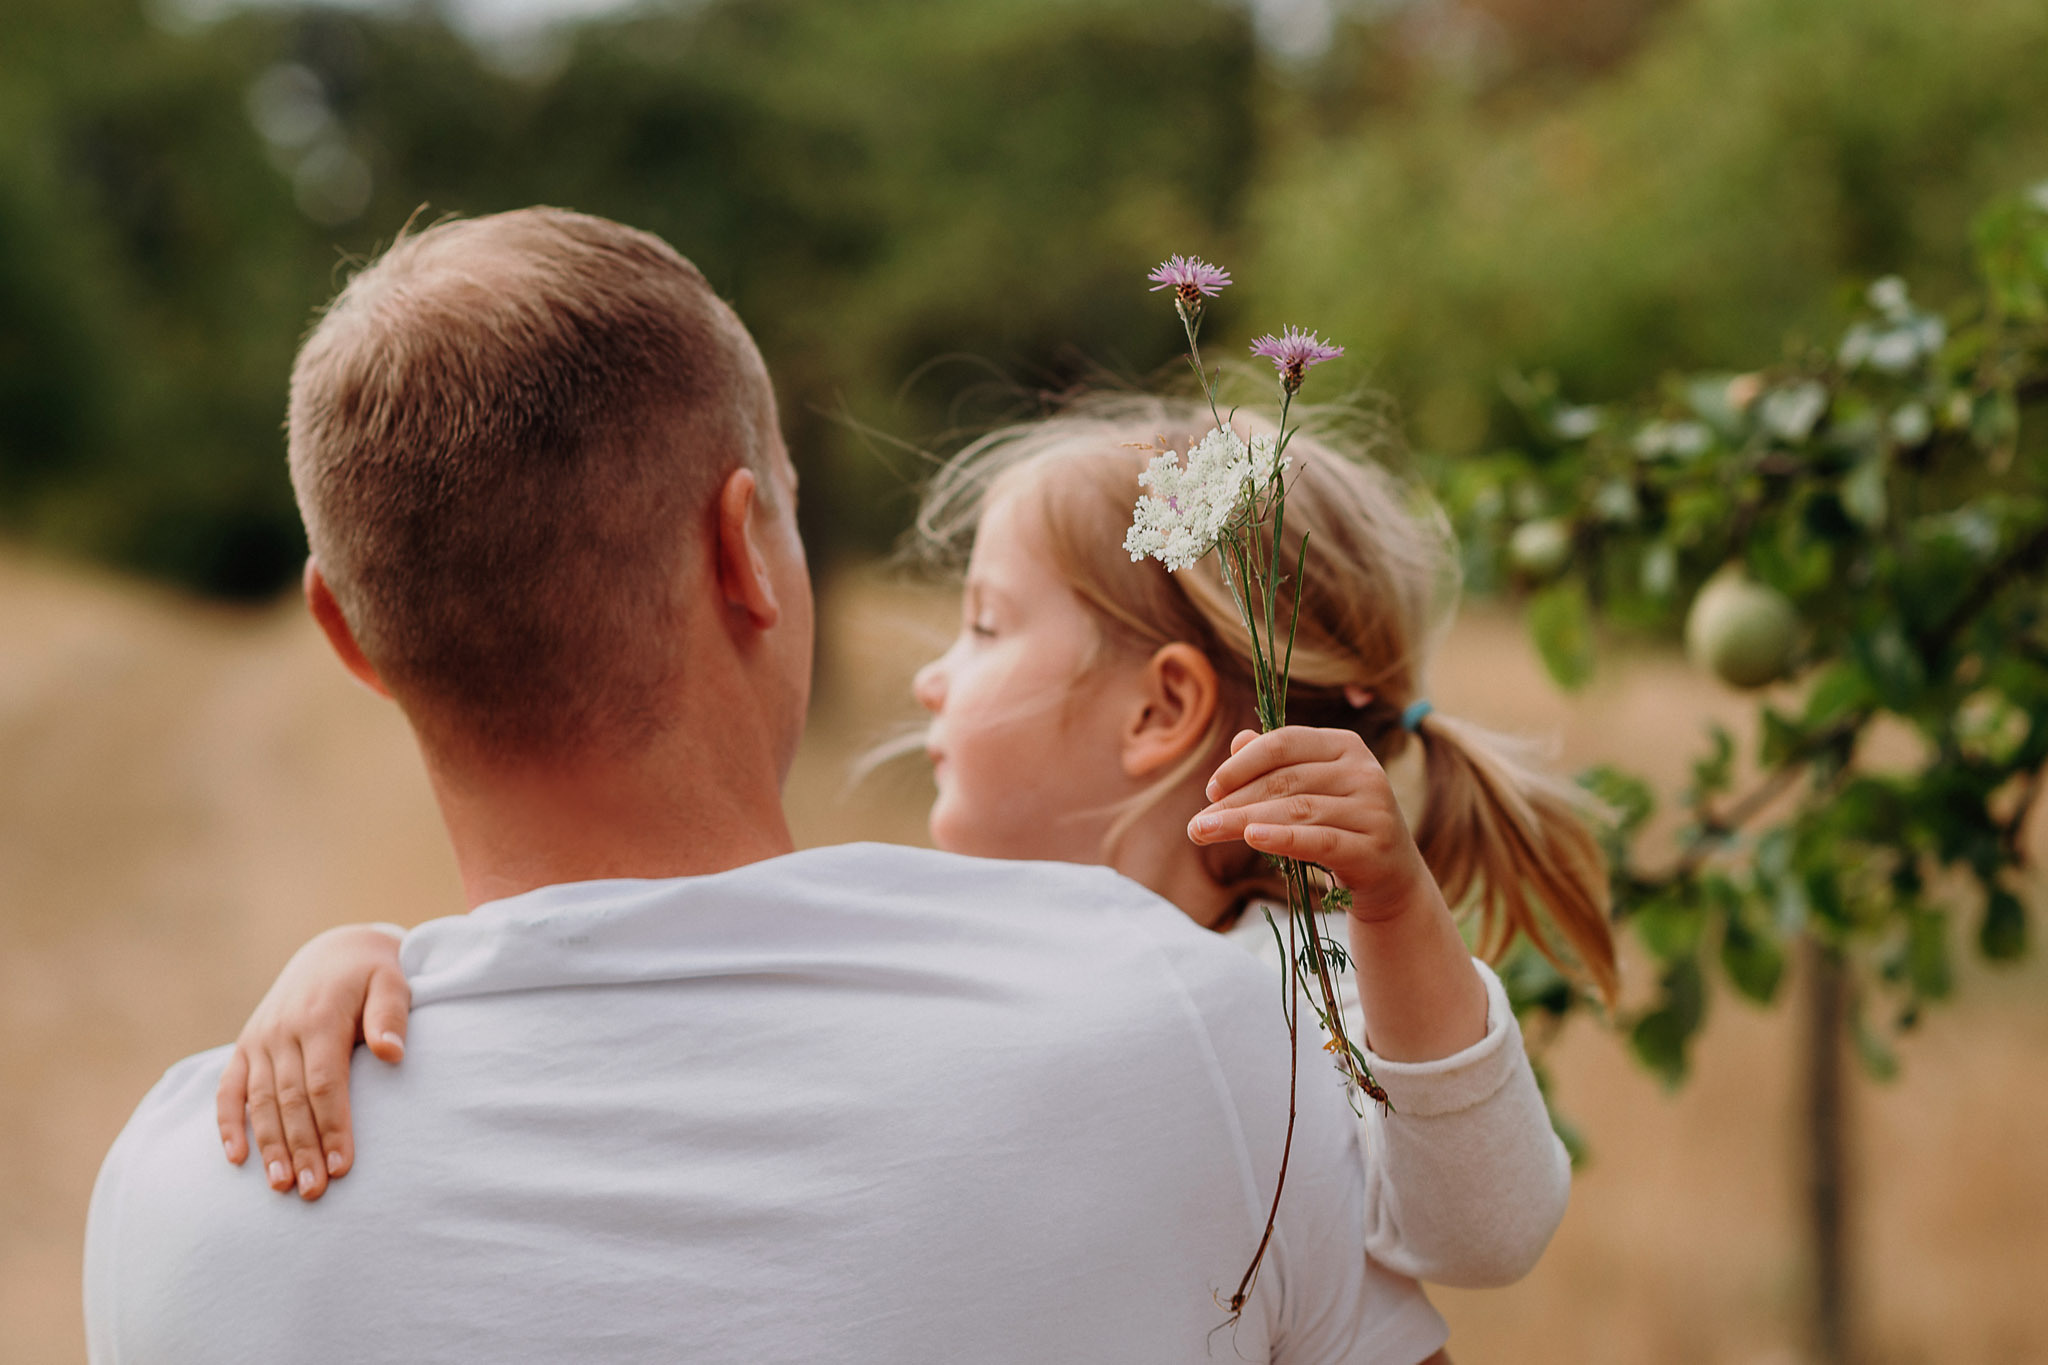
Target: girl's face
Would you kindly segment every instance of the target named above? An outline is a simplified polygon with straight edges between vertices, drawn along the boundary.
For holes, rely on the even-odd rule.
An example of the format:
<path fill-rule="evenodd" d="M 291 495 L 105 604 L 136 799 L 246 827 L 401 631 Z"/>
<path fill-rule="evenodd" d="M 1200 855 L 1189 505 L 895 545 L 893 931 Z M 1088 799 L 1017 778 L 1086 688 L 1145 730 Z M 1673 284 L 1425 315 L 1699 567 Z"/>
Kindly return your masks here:
<path fill-rule="evenodd" d="M 1121 731 L 1131 707 L 1141 705 L 1141 666 L 1090 663 L 1098 636 L 1090 615 L 1050 562 L 1037 512 L 1026 497 L 999 494 L 983 514 L 966 576 L 960 634 L 947 652 L 917 672 L 912 693 L 933 717 L 926 736 L 938 793 L 929 818 L 932 841 L 946 851 L 990 857 L 1100 863 L 1112 805 L 1137 789 L 1121 764 Z"/>

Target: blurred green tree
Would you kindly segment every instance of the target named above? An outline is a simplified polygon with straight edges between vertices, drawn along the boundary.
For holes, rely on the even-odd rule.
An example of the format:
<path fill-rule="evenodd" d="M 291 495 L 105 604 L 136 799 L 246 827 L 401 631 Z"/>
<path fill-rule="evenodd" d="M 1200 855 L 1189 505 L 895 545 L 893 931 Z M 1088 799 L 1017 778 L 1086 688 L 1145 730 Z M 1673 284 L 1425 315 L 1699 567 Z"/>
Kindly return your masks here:
<path fill-rule="evenodd" d="M 905 521 L 914 469 L 878 456 L 859 424 L 918 432 L 978 420 L 1070 382 L 1097 357 L 1139 356 L 1139 372 L 1168 357 L 1138 301 L 1113 288 L 1176 243 L 1227 236 L 1254 167 L 1256 58 L 1244 15 L 1227 7 L 1132 0 L 1103 3 L 737 0 L 588 24 L 570 32 L 555 64 L 522 75 L 496 68 L 427 13 L 248 12 L 194 33 L 154 28 L 134 0 L 33 1 L 8 55 L 0 127 L 0 247 L 0 353 L 10 357 L 0 401 L 0 516 L 10 531 L 227 595 L 264 595 L 290 580 L 303 553 L 276 435 L 294 342 L 350 255 L 370 254 L 414 211 L 480 213 L 541 201 L 566 204 L 657 230 L 693 258 L 753 325 L 781 385 L 791 438 L 811 487 L 808 530 L 823 554 L 883 549 Z M 949 354 L 969 361 L 909 383 Z"/>
<path fill-rule="evenodd" d="M 1898 270 L 1943 293 L 1965 287 L 1970 265 L 1952 230 L 1982 201 L 2048 166 L 2048 105 L 2037 94 L 2048 59 L 2048 9 L 2030 0 L 1973 0 L 1935 6 L 1900 0 L 1696 0 L 1680 5 L 1546 7 L 1553 25 L 1588 8 L 1606 16 L 1588 37 L 1536 36 L 1536 52 L 1586 54 L 1578 67 L 1537 61 L 1510 41 L 1540 17 L 1512 0 L 1413 6 L 1342 33 L 1328 66 L 1295 95 L 1249 209 L 1261 311 L 1314 318 L 1374 365 L 1376 380 L 1400 401 L 1422 446 L 1450 453 L 1478 452 L 1520 430 L 1498 380 L 1503 371 L 1551 370 L 1574 392 L 1629 393 L 1671 368 L 1739 367 L 1827 329 L 1846 281 Z"/>
<path fill-rule="evenodd" d="M 1619 816 L 1610 844 L 1615 910 L 1658 968 L 1655 991 L 1621 1019 L 1638 1059 L 1676 1086 L 1707 1014 L 1711 976 L 1757 1003 L 1777 999 L 1792 957 L 1806 960 L 1811 1208 L 1816 1253 L 1817 1344 L 1830 1362 L 1850 1359 L 1841 1058 L 1844 1042 L 1879 1079 L 1897 1069 L 1890 1039 L 1953 989 L 1954 920 L 1967 914 L 1984 958 L 2011 961 L 2027 949 L 2027 831 L 2048 761 L 2048 229 L 2048 180 L 1985 211 L 1975 230 L 1980 287 L 1974 299 L 1943 312 L 1922 307 L 1897 275 L 1877 280 L 1837 346 L 1795 348 L 1786 360 L 1748 373 L 1678 373 L 1639 400 L 1601 407 L 1570 402 L 1550 377 L 1512 387 L 1526 424 L 1522 450 L 1437 465 L 1474 580 L 1526 595 L 1537 648 L 1560 685 L 1578 686 L 1593 668 L 1597 623 L 1667 630 L 1682 620 L 1694 659 L 1733 686 L 1763 688 L 1753 756 L 1717 727 L 1694 767 L 1675 853 L 1650 852 L 1640 836 L 1656 804 L 1649 785 L 1618 769 L 1591 773 L 1588 784 Z M 1525 1007 L 1561 1018 L 1582 1004 L 1538 956 L 1512 963 L 1511 992 Z M 1874 760 L 1871 741 L 1884 726 L 1913 738 L 1906 756 Z"/>

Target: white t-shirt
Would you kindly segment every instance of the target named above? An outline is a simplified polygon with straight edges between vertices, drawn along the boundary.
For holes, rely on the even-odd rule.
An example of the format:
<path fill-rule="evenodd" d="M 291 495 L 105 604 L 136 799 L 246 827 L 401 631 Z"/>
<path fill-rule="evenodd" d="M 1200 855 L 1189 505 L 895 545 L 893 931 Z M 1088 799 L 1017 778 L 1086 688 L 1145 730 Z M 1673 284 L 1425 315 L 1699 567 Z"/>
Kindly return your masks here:
<path fill-rule="evenodd" d="M 1101 868 L 989 862 L 896 847 L 860 845 L 802 852 L 710 877 L 551 886 L 420 927 L 402 950 L 415 998 L 406 1063 L 392 1069 L 358 1052 L 352 1076 L 359 1168 L 312 1206 L 268 1190 L 260 1171 L 221 1160 L 211 1101 L 225 1049 L 178 1063 L 145 1099 L 105 1161 L 88 1221 L 85 1296 L 91 1358 L 97 1362 L 733 1362 L 1378 1361 L 1408 1365 L 1437 1349 L 1443 1327 L 1418 1292 L 1367 1262 L 1364 1176 L 1354 1119 L 1307 1029 L 1289 1191 L 1257 1290 L 1234 1328 L 1217 1302 L 1234 1288 L 1263 1227 L 1286 1122 L 1288 1052 L 1271 972 L 1144 889 Z"/>

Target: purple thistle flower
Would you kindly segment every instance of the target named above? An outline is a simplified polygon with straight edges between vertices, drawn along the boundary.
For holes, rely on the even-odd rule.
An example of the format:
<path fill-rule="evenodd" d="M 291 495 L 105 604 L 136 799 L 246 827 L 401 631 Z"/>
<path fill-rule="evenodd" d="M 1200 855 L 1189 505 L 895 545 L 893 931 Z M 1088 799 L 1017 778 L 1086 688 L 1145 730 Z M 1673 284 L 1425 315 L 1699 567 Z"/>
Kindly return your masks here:
<path fill-rule="evenodd" d="M 1146 278 L 1154 282 L 1152 292 L 1169 288 L 1173 290 L 1177 307 L 1189 313 L 1200 312 L 1205 297 L 1214 297 L 1233 282 L 1228 271 L 1196 258 L 1176 254 L 1150 272 Z"/>
<path fill-rule="evenodd" d="M 1344 354 L 1341 346 L 1323 341 L 1316 333 L 1289 326 L 1277 337 L 1271 334 L 1261 337 L 1250 346 L 1251 353 L 1270 359 L 1274 364 L 1285 392 L 1290 395 L 1298 391 L 1309 368 Z"/>

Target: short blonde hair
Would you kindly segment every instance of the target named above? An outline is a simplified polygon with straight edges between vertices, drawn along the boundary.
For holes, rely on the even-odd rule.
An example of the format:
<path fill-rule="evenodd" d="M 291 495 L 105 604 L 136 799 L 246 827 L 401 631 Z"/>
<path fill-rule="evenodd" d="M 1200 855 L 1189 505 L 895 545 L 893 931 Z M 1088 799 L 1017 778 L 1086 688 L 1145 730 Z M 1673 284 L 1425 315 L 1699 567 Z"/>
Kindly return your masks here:
<path fill-rule="evenodd" d="M 313 554 L 366 655 L 418 724 L 500 756 L 536 756 L 598 743 L 629 747 L 661 726 L 673 702 L 684 557 L 719 482 L 741 463 L 755 464 L 775 437 L 775 412 L 765 370 L 743 326 L 690 263 L 654 235 L 563 209 L 533 208 L 410 231 L 345 286 L 306 339 L 293 370 L 287 428 L 291 476 Z"/>
<path fill-rule="evenodd" d="M 1316 433 L 1313 413 L 1307 429 L 1292 438 L 1284 573 L 1303 572 L 1288 705 L 1291 723 L 1357 730 L 1381 762 L 1393 762 L 1413 738 L 1424 748 L 1425 806 L 1414 837 L 1450 905 L 1476 910 L 1480 952 L 1496 959 L 1520 936 L 1611 1002 L 1618 987 L 1604 858 L 1585 821 L 1592 804 L 1575 785 L 1538 767 L 1527 745 L 1435 711 L 1410 731 L 1402 713 L 1420 695 L 1429 651 L 1454 610 L 1461 584 L 1454 537 L 1436 504 L 1377 461 L 1348 457 Z M 1205 743 L 1151 789 L 1110 833 L 1111 847 L 1142 811 L 1202 766 L 1219 763 L 1232 733 L 1253 724 L 1251 644 L 1213 554 L 1178 574 L 1151 560 L 1133 563 L 1121 545 L 1139 489 L 1137 478 L 1162 440 L 1183 451 L 1214 424 L 1205 404 L 1106 394 L 1081 401 L 1059 415 L 995 432 L 958 453 L 930 483 L 919 515 L 917 535 L 928 555 L 956 559 L 992 495 L 1030 497 L 1041 516 L 1051 554 L 1063 577 L 1099 622 L 1106 648 L 1149 652 L 1174 641 L 1199 647 L 1217 669 L 1225 699 Z M 1243 896 L 1282 894 L 1277 879 L 1255 871 L 1231 885 Z M 1242 436 L 1276 430 L 1271 419 L 1239 410 L 1232 420 Z M 1305 568 L 1295 562 L 1299 531 L 1310 533 Z M 1351 703 L 1353 689 L 1371 694 L 1363 707 Z"/>

